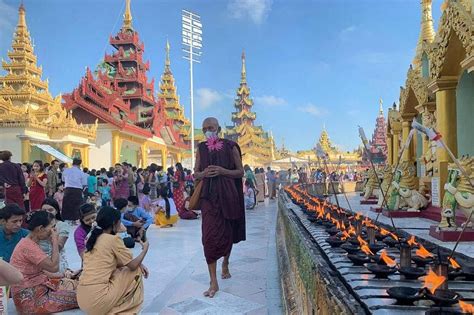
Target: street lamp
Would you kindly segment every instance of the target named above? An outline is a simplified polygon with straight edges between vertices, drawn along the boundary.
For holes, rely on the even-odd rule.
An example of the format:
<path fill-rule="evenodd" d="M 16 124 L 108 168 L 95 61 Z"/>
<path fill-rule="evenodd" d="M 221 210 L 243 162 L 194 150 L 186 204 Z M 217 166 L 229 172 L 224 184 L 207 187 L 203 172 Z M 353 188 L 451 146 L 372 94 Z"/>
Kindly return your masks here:
<path fill-rule="evenodd" d="M 192 151 L 191 161 L 192 169 L 194 169 L 195 159 L 194 117 L 193 81 L 193 63 L 195 62 L 200 63 L 199 58 L 202 54 L 201 50 L 202 48 L 202 25 L 200 16 L 191 12 L 186 10 L 182 10 L 182 36 L 183 52 L 186 54 L 182 57 L 189 61 L 190 69 L 190 96 L 191 118 L 191 153 Z"/>

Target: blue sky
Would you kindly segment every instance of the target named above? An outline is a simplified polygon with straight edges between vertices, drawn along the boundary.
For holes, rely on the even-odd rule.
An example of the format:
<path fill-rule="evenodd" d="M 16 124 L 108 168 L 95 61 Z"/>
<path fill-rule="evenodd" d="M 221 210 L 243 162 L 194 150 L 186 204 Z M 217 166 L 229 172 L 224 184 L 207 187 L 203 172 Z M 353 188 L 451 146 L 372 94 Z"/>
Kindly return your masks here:
<path fill-rule="evenodd" d="M 191 10 L 202 16 L 204 45 L 202 63 L 195 66 L 195 118 L 198 125 L 204 117 L 211 115 L 218 117 L 222 124 L 231 125 L 230 113 L 233 109 L 233 99 L 240 80 L 241 52 L 246 51 L 248 80 L 257 114 L 257 123 L 272 131 L 279 147 L 283 141 L 292 150 L 311 149 L 325 124 L 333 143 L 348 151 L 358 146 L 357 125 L 363 126 L 367 134 L 372 134 L 378 109 L 378 99 L 383 98 L 385 111 L 399 96 L 399 87 L 403 85 L 409 65 L 413 57 L 419 33 L 421 9 L 419 0 L 273 0 L 199 0 L 189 1 L 167 0 L 132 0 L 133 25 L 145 44 L 145 58 L 151 62 L 149 77 L 155 77 L 157 83 L 164 67 L 164 50 L 166 39 L 170 40 L 172 69 L 176 79 L 181 101 L 189 115 L 189 69 L 187 61 L 181 58 L 181 9 Z M 121 26 L 125 0 L 23 0 L 27 13 L 27 21 L 34 43 L 39 62 L 43 67 L 43 78 L 49 78 L 51 94 L 67 93 L 77 86 L 87 67 L 95 68 L 106 52 L 113 51 L 108 43 L 109 35 L 116 33 Z M 0 0 L 0 55 L 5 60 L 17 19 L 18 0 Z M 441 0 L 433 0 L 433 11 L 435 26 L 439 23 Z"/>

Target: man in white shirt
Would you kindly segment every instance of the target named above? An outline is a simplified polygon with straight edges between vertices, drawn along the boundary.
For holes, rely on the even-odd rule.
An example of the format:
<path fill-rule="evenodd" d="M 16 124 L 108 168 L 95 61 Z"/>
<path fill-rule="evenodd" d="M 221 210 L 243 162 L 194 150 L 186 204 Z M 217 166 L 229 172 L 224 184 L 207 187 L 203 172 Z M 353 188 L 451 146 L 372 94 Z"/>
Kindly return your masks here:
<path fill-rule="evenodd" d="M 64 196 L 63 200 L 62 213 L 61 213 L 63 220 L 68 221 L 75 222 L 80 219 L 80 215 L 79 208 L 84 202 L 84 198 L 83 193 L 85 187 L 87 187 L 87 175 L 79 168 L 83 160 L 76 158 L 73 159 L 72 167 L 64 170 L 62 175 L 65 185 Z"/>

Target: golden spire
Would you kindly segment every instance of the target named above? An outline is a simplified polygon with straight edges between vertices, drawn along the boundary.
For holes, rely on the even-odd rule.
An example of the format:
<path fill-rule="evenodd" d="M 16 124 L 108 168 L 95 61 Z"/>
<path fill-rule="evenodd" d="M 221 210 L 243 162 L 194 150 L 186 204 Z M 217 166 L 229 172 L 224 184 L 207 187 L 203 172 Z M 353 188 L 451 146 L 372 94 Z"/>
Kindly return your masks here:
<path fill-rule="evenodd" d="M 243 51 L 242 54 L 242 62 L 241 79 L 241 83 L 246 83 L 246 70 L 245 57 L 246 59 L 245 55 L 245 51 Z"/>
<path fill-rule="evenodd" d="M 379 113 L 382 117 L 384 115 L 383 106 L 383 101 L 380 97 L 379 104 Z"/>
<path fill-rule="evenodd" d="M 122 30 L 133 30 L 132 23 L 132 18 L 130 6 L 130 1 L 132 0 L 125 0 L 126 2 L 125 12 L 123 16 L 124 19 L 123 22 Z"/>
<path fill-rule="evenodd" d="M 432 43 L 435 37 L 435 33 L 433 24 L 432 11 L 432 0 L 420 0 L 421 2 L 422 13 L 421 24 L 421 28 L 419 37 L 416 49 L 415 57 L 413 61 L 414 68 L 418 68 L 421 64 L 421 61 L 423 52 L 422 47 L 423 43 L 426 42 L 427 44 Z"/>
<path fill-rule="evenodd" d="M 165 70 L 169 70 L 170 64 L 170 45 L 168 39 L 167 39 L 165 51 L 166 51 L 165 66 Z"/>

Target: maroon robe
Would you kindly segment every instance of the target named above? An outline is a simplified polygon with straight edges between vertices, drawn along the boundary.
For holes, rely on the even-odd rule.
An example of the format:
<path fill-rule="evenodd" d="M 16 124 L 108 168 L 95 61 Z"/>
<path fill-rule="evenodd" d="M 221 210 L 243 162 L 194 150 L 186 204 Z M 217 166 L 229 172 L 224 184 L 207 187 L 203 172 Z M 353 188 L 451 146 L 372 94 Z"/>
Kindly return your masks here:
<path fill-rule="evenodd" d="M 234 244 L 246 239 L 245 224 L 245 212 L 242 181 L 241 177 L 235 179 L 223 176 L 218 176 L 213 178 L 207 178 L 203 179 L 203 185 L 200 198 L 200 206 L 202 214 L 202 242 L 207 263 L 212 263 L 229 254 Z M 202 171 L 210 165 L 217 165 L 230 170 L 236 169 L 236 164 L 233 157 L 233 148 L 236 147 L 240 153 L 240 148 L 235 142 L 224 139 L 220 139 L 224 144 L 223 148 L 218 151 L 209 151 L 205 141 L 199 144 L 200 165 L 198 165 L 198 171 Z"/>

